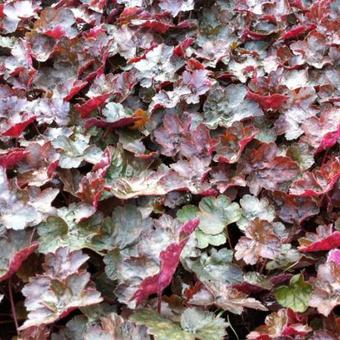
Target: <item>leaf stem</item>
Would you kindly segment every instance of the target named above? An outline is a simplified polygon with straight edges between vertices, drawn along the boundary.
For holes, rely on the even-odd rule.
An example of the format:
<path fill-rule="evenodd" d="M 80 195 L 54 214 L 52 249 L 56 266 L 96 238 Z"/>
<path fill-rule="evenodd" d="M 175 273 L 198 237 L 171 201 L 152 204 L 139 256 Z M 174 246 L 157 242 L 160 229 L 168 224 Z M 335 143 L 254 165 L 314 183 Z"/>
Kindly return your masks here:
<path fill-rule="evenodd" d="M 238 340 L 240 340 L 238 335 L 237 333 L 230 322 L 229 315 L 227 315 L 227 321 L 229 325 L 229 327 L 230 327 L 232 331 L 235 335 L 237 339 Z"/>
<path fill-rule="evenodd" d="M 228 244 L 231 250 L 235 250 L 234 249 L 232 245 L 230 237 L 229 230 L 228 226 L 227 225 L 226 230 Z"/>
<path fill-rule="evenodd" d="M 29 244 L 32 244 L 33 240 L 36 230 L 34 227 L 33 230 L 30 236 L 29 240 Z"/>
<path fill-rule="evenodd" d="M 157 310 L 160 315 L 161 312 L 162 296 L 162 291 L 159 291 L 158 293 L 157 306 Z"/>
<path fill-rule="evenodd" d="M 19 329 L 17 318 L 15 307 L 13 296 L 12 288 L 11 283 L 11 279 L 9 279 L 8 285 L 9 297 L 11 309 L 13 320 L 16 328 L 17 334 L 18 332 L 18 327 Z"/>
<path fill-rule="evenodd" d="M 264 270 L 267 263 L 267 259 L 263 259 L 262 262 L 261 267 L 259 269 L 259 273 L 262 274 Z"/>

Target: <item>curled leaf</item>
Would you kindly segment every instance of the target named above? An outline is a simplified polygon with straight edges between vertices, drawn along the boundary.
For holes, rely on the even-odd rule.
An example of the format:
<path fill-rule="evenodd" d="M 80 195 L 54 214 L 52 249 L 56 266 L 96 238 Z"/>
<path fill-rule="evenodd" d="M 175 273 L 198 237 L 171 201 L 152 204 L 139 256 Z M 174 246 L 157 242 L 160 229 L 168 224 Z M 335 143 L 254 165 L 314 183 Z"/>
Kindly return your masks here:
<path fill-rule="evenodd" d="M 38 242 L 32 242 L 31 239 L 32 231 L 19 231 L 9 230 L 1 236 L 0 239 L 0 254 L 1 252 L 0 261 L 0 281 L 6 280 L 18 271 L 21 265 L 38 247 Z"/>
<path fill-rule="evenodd" d="M 299 249 L 300 251 L 305 252 L 324 251 L 339 248 L 340 246 L 340 231 L 334 230 L 332 225 L 325 225 L 317 227 L 316 233 L 311 233 L 307 232 L 305 236 L 299 239 L 300 246 Z"/>
<path fill-rule="evenodd" d="M 305 336 L 312 331 L 312 328 L 307 325 L 305 319 L 289 309 L 281 309 L 277 312 L 274 312 L 266 317 L 265 321 L 265 325 L 262 325 L 255 330 L 251 332 L 247 335 L 247 339 L 257 340 L 264 339 L 274 339 L 283 336 Z"/>

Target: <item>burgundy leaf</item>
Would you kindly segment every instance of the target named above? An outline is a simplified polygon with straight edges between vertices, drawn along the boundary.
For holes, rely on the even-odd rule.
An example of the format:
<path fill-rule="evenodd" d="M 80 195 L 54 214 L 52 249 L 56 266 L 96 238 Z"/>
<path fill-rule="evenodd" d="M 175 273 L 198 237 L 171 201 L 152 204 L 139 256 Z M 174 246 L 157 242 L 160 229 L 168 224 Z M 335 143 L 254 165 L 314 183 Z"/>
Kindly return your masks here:
<path fill-rule="evenodd" d="M 133 117 L 125 117 L 127 118 L 122 118 L 119 120 L 115 122 L 110 122 L 100 119 L 94 118 L 90 118 L 86 120 L 85 124 L 85 128 L 88 129 L 94 126 L 96 126 L 102 128 L 106 128 L 113 129 L 122 127 L 134 124 L 137 118 Z"/>
<path fill-rule="evenodd" d="M 36 120 L 36 117 L 34 116 L 29 118 L 28 118 L 24 121 L 20 123 L 16 123 L 14 124 L 2 133 L 2 135 L 15 138 L 21 135 L 21 134 L 26 128 L 29 125 Z"/>
<path fill-rule="evenodd" d="M 181 228 L 180 235 L 182 240 L 178 243 L 172 243 L 164 250 L 160 254 L 161 269 L 159 274 L 147 278 L 143 280 L 133 298 L 136 299 L 137 304 L 139 304 L 152 294 L 157 293 L 160 301 L 163 290 L 169 285 L 175 272 L 179 262 L 181 253 L 188 240 L 188 238 L 191 234 L 197 227 L 200 221 L 196 219 L 185 223 Z"/>
<path fill-rule="evenodd" d="M 310 24 L 308 25 L 300 25 L 293 28 L 283 33 L 280 38 L 285 40 L 288 39 L 292 39 L 297 37 L 307 32 L 316 28 L 317 26 L 314 24 Z"/>
<path fill-rule="evenodd" d="M 38 242 L 31 242 L 31 237 L 32 231 L 17 231 L 9 230 L 6 234 L 1 236 L 0 241 L 1 256 L 2 260 L 0 267 L 0 281 L 8 280 L 12 275 L 16 273 L 23 263 L 38 247 Z"/>
<path fill-rule="evenodd" d="M 25 158 L 29 153 L 27 150 L 18 148 L 13 148 L 15 149 L 10 149 L 5 153 L 1 153 L 0 156 L 0 166 L 6 168 L 10 168 L 12 167 Z"/>
<path fill-rule="evenodd" d="M 295 223 L 300 224 L 306 219 L 319 213 L 319 208 L 317 200 L 316 200 L 311 197 L 306 197 L 292 196 L 283 192 L 276 191 L 270 194 L 270 195 L 275 205 L 278 216 L 285 222 L 290 223 Z"/>
<path fill-rule="evenodd" d="M 305 336 L 313 330 L 306 323 L 306 318 L 300 316 L 292 310 L 288 309 L 281 309 L 277 312 L 274 312 L 266 317 L 265 321 L 265 325 L 260 326 L 253 331 L 248 334 L 247 339 L 258 340 L 266 340 L 284 337 L 301 336 Z"/>
<path fill-rule="evenodd" d="M 104 105 L 104 104 L 109 97 L 111 95 L 107 94 L 104 94 L 90 99 L 85 102 L 86 103 L 80 104 L 76 104 L 74 107 L 80 114 L 82 118 L 87 118 L 90 114 L 93 111 L 98 108 L 99 108 Z"/>
<path fill-rule="evenodd" d="M 218 162 L 225 163 L 234 163 L 238 161 L 244 148 L 253 140 L 258 132 L 258 130 L 252 126 L 248 126 L 244 124 L 238 122 L 235 123 L 229 128 L 225 130 L 223 135 L 219 137 L 217 146 L 216 147 L 216 154 L 213 159 Z"/>
<path fill-rule="evenodd" d="M 191 128 L 190 118 L 185 121 L 181 121 L 176 115 L 169 114 L 164 116 L 163 122 L 164 126 L 154 131 L 156 142 L 162 146 L 162 153 L 167 156 L 173 156 L 179 153 L 186 158 L 197 157 L 201 156 L 202 157 L 210 155 L 213 149 L 215 142 L 210 136 L 209 130 L 205 126 L 201 124 L 195 128 Z"/>
<path fill-rule="evenodd" d="M 214 84 L 213 80 L 209 78 L 209 71 L 202 69 L 198 69 L 191 72 L 187 71 L 184 71 L 182 77 L 182 88 L 185 92 L 188 88 L 188 93 L 185 97 L 185 99 L 188 104 L 197 103 L 199 102 L 199 96 L 203 95 L 209 91 Z"/>
<path fill-rule="evenodd" d="M 325 111 L 321 113 L 320 117 L 312 117 L 308 119 L 303 123 L 302 127 L 305 133 L 304 140 L 309 144 L 316 149 L 316 153 L 320 152 L 324 150 L 332 147 L 337 141 L 340 137 L 340 109 L 334 109 Z"/>
<path fill-rule="evenodd" d="M 251 339 L 293 339 L 329 340 L 337 338 L 338 326 L 340 242 L 340 160 L 338 156 L 340 135 L 339 0 L 243 0 L 239 1 L 169 0 L 0 0 L 0 232 L 0 316 L 11 315 L 1 325 L 1 334 L 4 338 L 41 339 L 123 338 L 127 340 L 171 339 L 176 338 L 221 340 L 228 333 Z M 236 314 L 232 317 L 233 331 L 219 315 L 220 310 Z M 297 315 L 289 309 L 279 308 L 277 303 L 302 311 Z M 149 312 L 157 308 L 157 295 L 159 314 Z M 149 308 L 140 311 L 141 303 Z M 20 311 L 24 303 L 27 313 Z M 256 309 L 250 314 L 246 308 Z"/>
<path fill-rule="evenodd" d="M 329 159 L 331 160 L 324 164 L 318 169 L 316 169 L 310 172 L 305 172 L 301 178 L 293 182 L 290 188 L 290 194 L 298 196 L 310 197 L 322 195 L 330 191 L 340 177 L 340 158 Z"/>
<path fill-rule="evenodd" d="M 87 85 L 87 83 L 86 81 L 76 80 L 71 84 L 70 88 L 68 88 L 67 92 L 68 92 L 64 98 L 64 100 L 69 101 L 80 91 Z"/>
<path fill-rule="evenodd" d="M 51 8 L 46 8 L 41 12 L 39 20 L 35 24 L 36 29 L 40 32 L 54 39 L 58 40 L 64 37 L 70 38 L 74 38 L 78 33 L 76 29 L 72 27 L 75 22 L 74 16 L 71 10 L 67 8 L 53 8 L 49 7 Z"/>
<path fill-rule="evenodd" d="M 209 181 L 211 185 L 216 185 L 217 188 L 220 193 L 223 193 L 230 188 L 240 186 L 240 187 L 244 187 L 246 186 L 246 182 L 244 178 L 244 176 L 239 176 L 236 170 L 232 169 L 231 165 L 224 164 L 220 164 L 220 165 L 214 168 L 210 171 L 210 181 Z"/>
<path fill-rule="evenodd" d="M 300 238 L 299 241 L 300 245 L 299 250 L 303 252 L 307 252 L 324 251 L 339 248 L 340 246 L 340 231 L 335 231 L 332 225 L 326 225 L 317 227 L 316 233 L 307 232 L 304 237 Z"/>
<path fill-rule="evenodd" d="M 280 109 L 283 104 L 288 100 L 288 96 L 286 95 L 279 94 L 263 95 L 249 91 L 248 90 L 247 98 L 248 98 L 256 102 L 265 110 L 275 110 L 273 111 Z"/>
<path fill-rule="evenodd" d="M 83 201 L 91 204 L 96 208 L 101 196 L 101 195 L 105 189 L 105 176 L 111 164 L 112 156 L 112 151 L 108 148 L 104 151 L 102 160 L 98 163 L 94 165 L 92 171 L 87 174 L 87 175 L 83 177 L 79 185 L 79 189 L 77 193 L 78 197 L 80 197 Z"/>
<path fill-rule="evenodd" d="M 252 31 L 247 27 L 246 27 L 242 34 L 242 39 L 246 41 L 251 40 L 255 40 L 255 41 L 259 40 L 263 40 L 269 37 L 273 32 L 265 32 L 267 33 Z"/>
<path fill-rule="evenodd" d="M 178 56 L 179 57 L 183 57 L 185 54 L 186 49 L 193 44 L 194 40 L 193 38 L 187 38 L 174 48 L 174 54 Z"/>
<path fill-rule="evenodd" d="M 251 194 L 258 194 L 262 187 L 263 188 L 269 190 L 284 190 L 286 186 L 296 178 L 300 171 L 297 163 L 288 157 L 282 156 L 276 156 L 278 151 L 275 144 L 264 144 L 266 143 L 260 145 L 256 150 L 250 150 L 244 159 L 238 163 L 239 173 L 248 175 L 247 180 Z"/>
<path fill-rule="evenodd" d="M 25 158 L 25 164 L 18 164 L 18 173 L 17 178 L 19 187 L 24 187 L 29 184 L 32 185 L 39 186 L 43 185 L 53 178 L 56 174 L 56 170 L 58 163 L 59 156 L 56 151 L 52 146 L 51 142 L 41 143 L 33 142 L 26 145 L 27 156 Z"/>

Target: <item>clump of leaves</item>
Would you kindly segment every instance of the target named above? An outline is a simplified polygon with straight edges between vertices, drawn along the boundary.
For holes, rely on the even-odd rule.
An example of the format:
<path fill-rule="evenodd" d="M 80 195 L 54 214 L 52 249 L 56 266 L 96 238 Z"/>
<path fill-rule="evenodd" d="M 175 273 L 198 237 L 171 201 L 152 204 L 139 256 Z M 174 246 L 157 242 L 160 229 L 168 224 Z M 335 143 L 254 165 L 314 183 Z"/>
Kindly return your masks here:
<path fill-rule="evenodd" d="M 30 0 L 4 0 L 0 5 L 0 316 L 0 338 L 41 339 L 107 338 L 128 339 L 219 339 L 228 338 L 273 339 L 289 337 L 319 339 L 337 339 L 338 333 L 340 220 L 338 216 L 340 191 L 339 36 L 339 6 L 336 0 L 297 1 L 103 0 L 52 1 Z"/>
<path fill-rule="evenodd" d="M 68 248 L 58 248 L 55 253 L 51 253 L 46 255 L 45 263 L 43 264 L 44 274 L 33 277 L 28 284 L 24 286 L 22 292 L 25 297 L 25 305 L 28 311 L 28 318 L 20 328 L 25 329 L 34 326 L 51 323 L 67 315 L 73 310 L 80 307 L 96 304 L 102 301 L 100 294 L 90 282 L 90 274 L 84 270 L 79 269 L 83 263 L 88 260 L 88 256 L 84 255 L 81 251 L 70 252 Z"/>
<path fill-rule="evenodd" d="M 187 308 L 182 313 L 178 323 L 163 317 L 151 310 L 146 309 L 137 311 L 132 315 L 131 320 L 137 324 L 146 326 L 149 334 L 153 335 L 157 339 L 161 340 L 170 339 L 185 339 L 189 340 L 200 339 L 222 339 L 226 334 L 226 328 L 228 325 L 224 319 L 220 317 L 216 317 L 213 313 L 200 310 L 196 308 Z"/>

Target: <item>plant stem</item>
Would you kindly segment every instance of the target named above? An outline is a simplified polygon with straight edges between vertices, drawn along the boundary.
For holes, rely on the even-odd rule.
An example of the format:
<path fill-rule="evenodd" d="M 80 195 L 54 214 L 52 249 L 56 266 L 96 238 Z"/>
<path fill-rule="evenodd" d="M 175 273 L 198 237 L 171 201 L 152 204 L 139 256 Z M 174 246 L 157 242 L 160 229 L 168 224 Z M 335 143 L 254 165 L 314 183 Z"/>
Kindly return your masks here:
<path fill-rule="evenodd" d="M 227 315 L 227 321 L 229 325 L 230 328 L 234 334 L 236 336 L 237 340 L 241 340 L 240 339 L 237 333 L 230 322 L 229 317 L 229 315 Z"/>
<path fill-rule="evenodd" d="M 259 273 L 262 274 L 264 270 L 267 263 L 267 261 L 268 260 L 264 259 L 262 261 L 261 267 L 259 269 Z"/>
<path fill-rule="evenodd" d="M 231 250 L 234 250 L 231 242 L 229 231 L 228 226 L 226 228 L 227 240 L 229 247 Z"/>
<path fill-rule="evenodd" d="M 12 315 L 16 329 L 17 333 L 18 333 L 18 327 L 19 329 L 16 313 L 15 306 L 14 302 L 12 289 L 11 284 L 11 279 L 9 279 L 8 287 L 9 293 L 9 298 L 11 307 Z"/>

